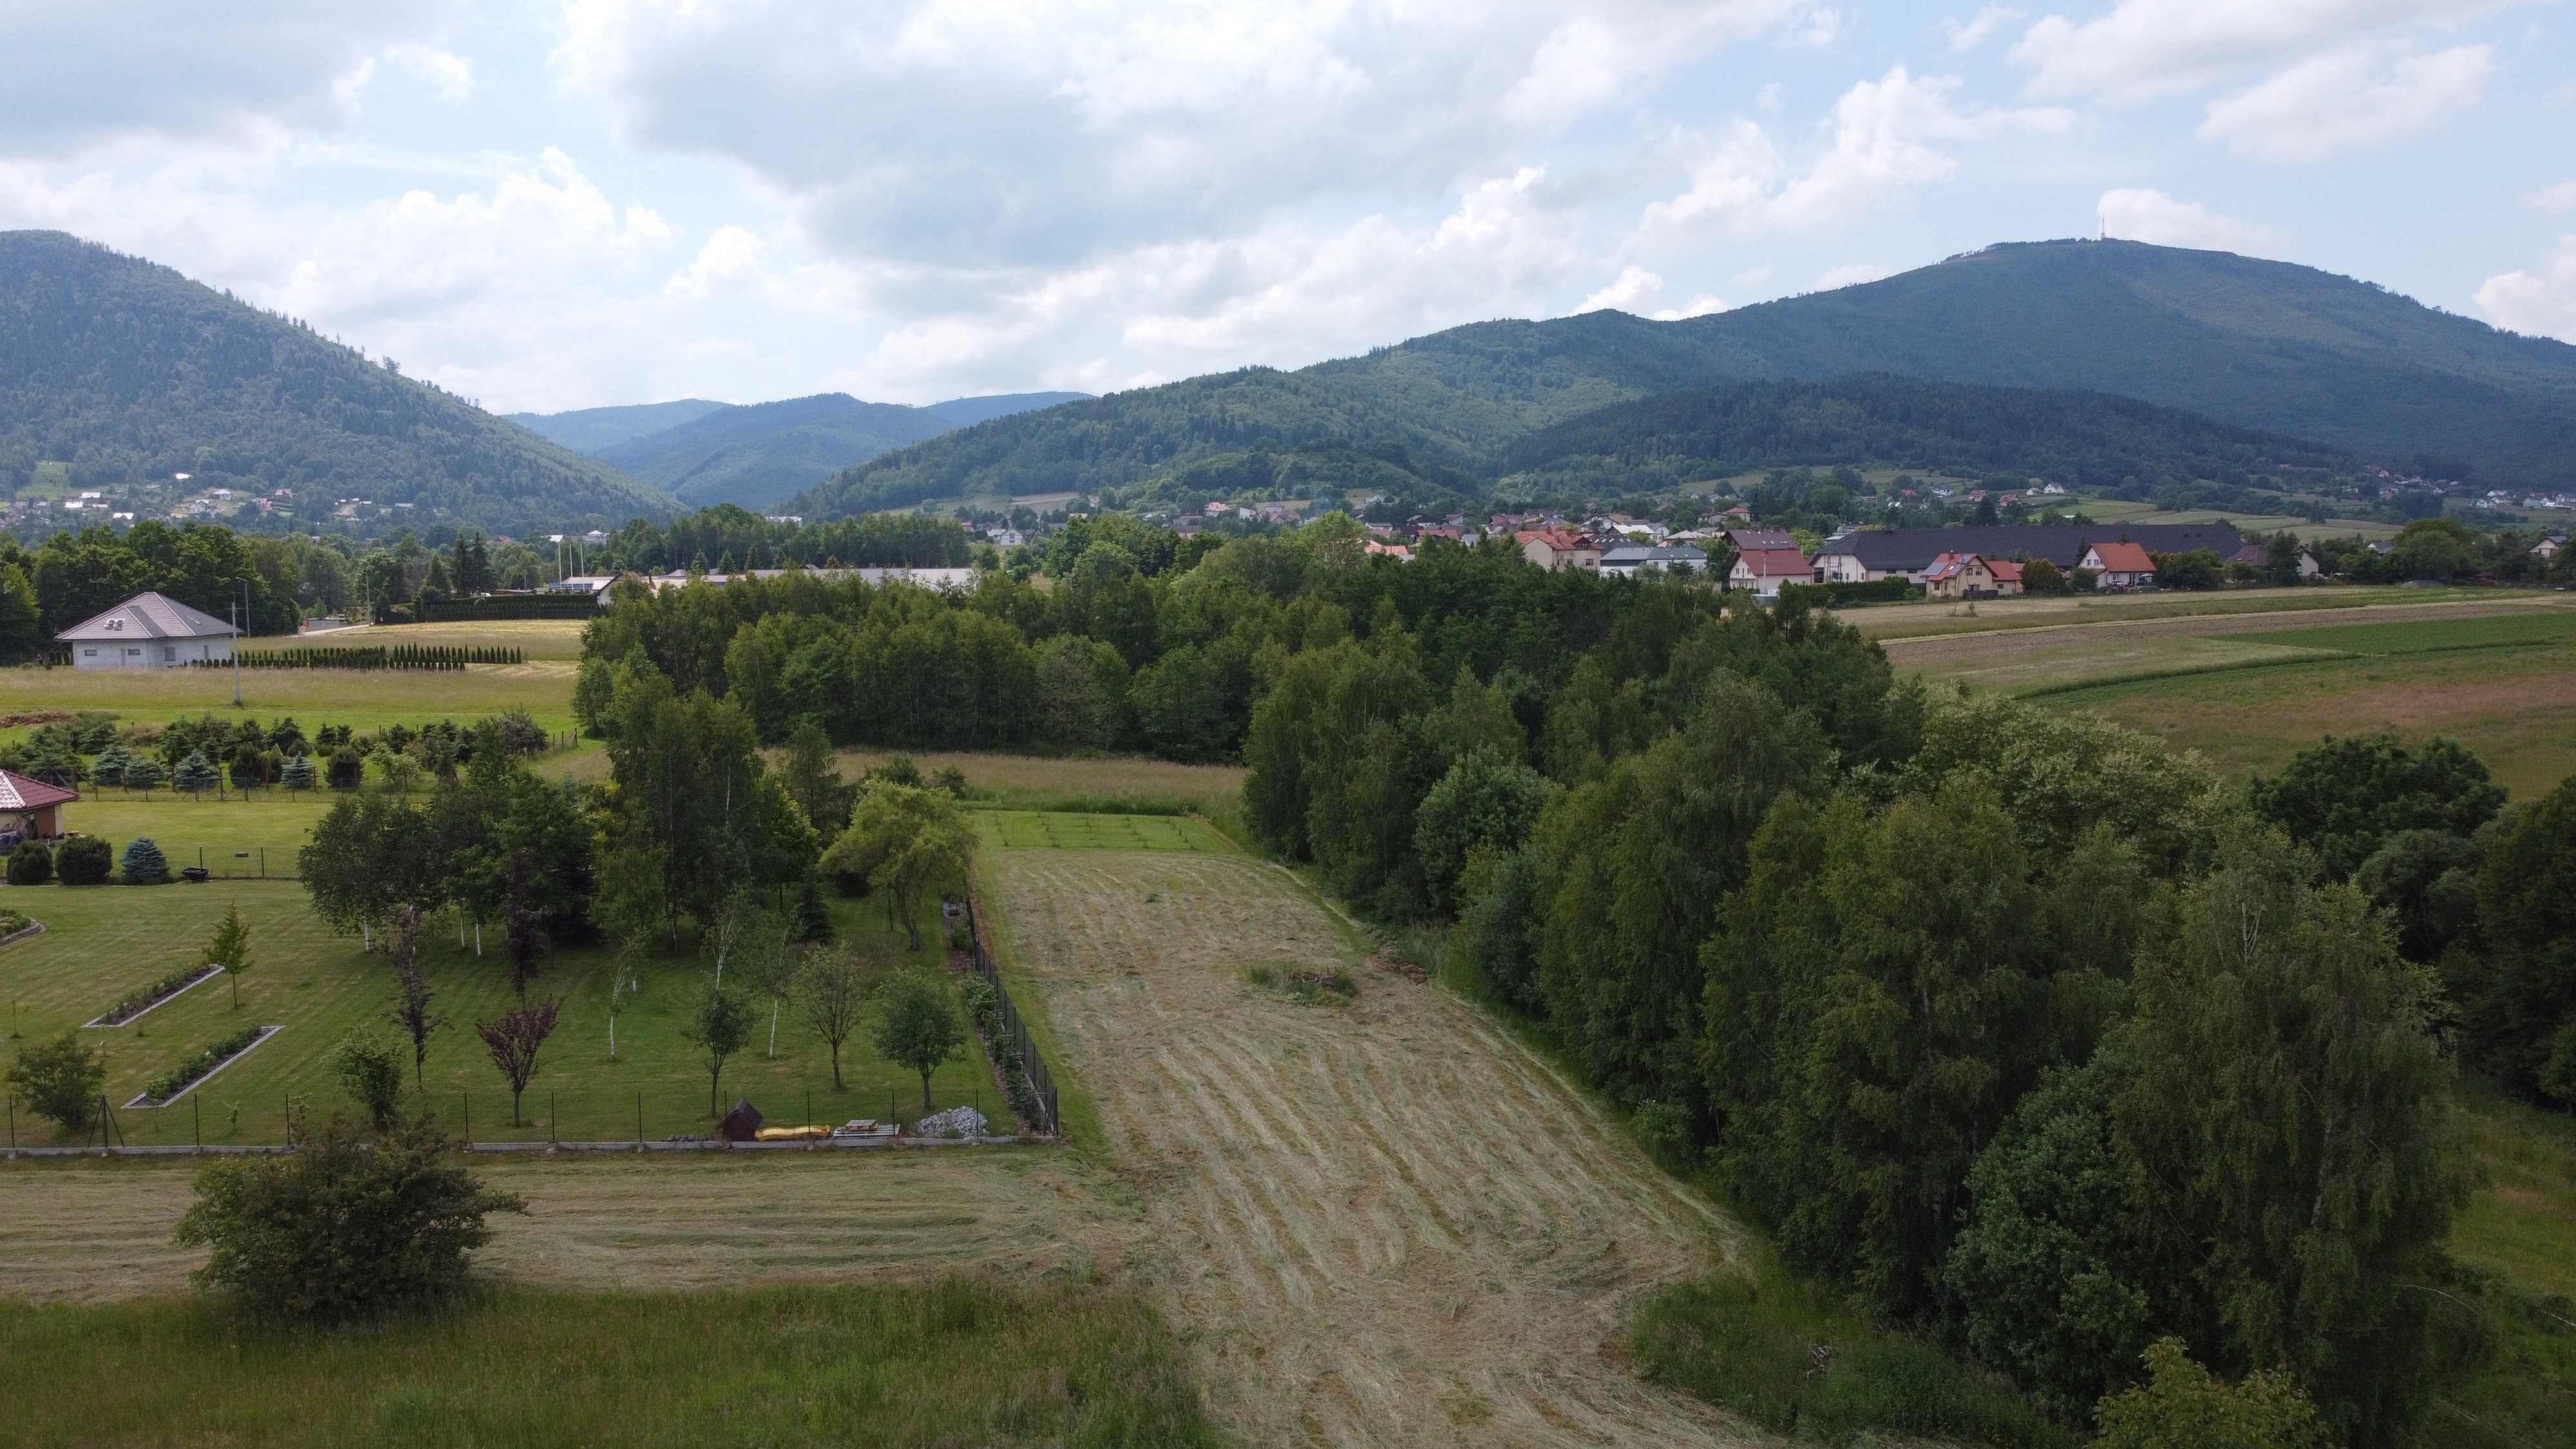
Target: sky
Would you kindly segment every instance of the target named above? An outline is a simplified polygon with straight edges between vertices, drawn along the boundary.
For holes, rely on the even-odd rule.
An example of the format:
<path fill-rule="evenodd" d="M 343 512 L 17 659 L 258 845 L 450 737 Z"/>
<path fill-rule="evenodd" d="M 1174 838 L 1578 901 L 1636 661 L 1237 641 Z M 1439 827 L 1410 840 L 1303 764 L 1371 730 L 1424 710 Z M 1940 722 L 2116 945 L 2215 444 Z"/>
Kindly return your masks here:
<path fill-rule="evenodd" d="M 226 0 L 0 0 L 0 52 L 19 58 L 0 97 L 0 228 L 59 228 L 154 260 L 317 328 L 498 411 L 546 411 L 693 396 L 743 402 L 837 390 L 890 403 L 1051 388 L 1106 392 L 1249 365 L 1300 366 L 1471 321 L 1615 309 L 1678 318 L 1872 279 L 1995 242 L 2097 234 L 2277 257 L 2360 278 L 2493 325 L 2576 341 L 2576 5 L 2567 0 L 2023 0 L 2010 4 L 1345 0 L 789 3 L 784 0 Z"/>

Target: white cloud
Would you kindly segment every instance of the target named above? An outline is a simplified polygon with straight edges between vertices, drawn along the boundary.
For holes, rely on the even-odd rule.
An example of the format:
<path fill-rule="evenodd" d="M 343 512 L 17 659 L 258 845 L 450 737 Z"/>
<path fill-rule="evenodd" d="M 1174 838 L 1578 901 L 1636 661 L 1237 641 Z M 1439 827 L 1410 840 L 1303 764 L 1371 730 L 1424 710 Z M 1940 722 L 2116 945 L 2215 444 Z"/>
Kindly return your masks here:
<path fill-rule="evenodd" d="M 2576 180 L 2569 180 L 2535 190 L 2523 196 L 2524 204 L 2534 209 L 2553 214 L 2576 211 Z"/>
<path fill-rule="evenodd" d="M 1956 77 L 1915 77 L 1901 64 L 1878 78 L 1857 83 L 1838 100 L 1831 119 L 1829 141 L 1804 169 L 1793 166 L 1769 133 L 1747 121 L 1701 143 L 1689 190 L 1648 207 L 1640 230 L 1649 237 L 1668 237 L 1711 224 L 1741 232 L 1801 229 L 1835 221 L 1955 172 L 1959 163 L 1942 145 L 1992 140 L 2012 134 L 2051 134 L 2070 127 L 2072 115 L 2057 108 L 1963 108 L 1956 99 L 1963 83 Z"/>
<path fill-rule="evenodd" d="M 415 42 L 408 42 L 389 47 L 384 58 L 427 83 L 440 100 L 458 104 L 472 95 L 476 85 L 476 79 L 470 62 L 450 51 Z"/>
<path fill-rule="evenodd" d="M 1866 262 L 1846 264 L 1829 269 L 1818 276 L 1812 289 L 1818 291 L 1827 291 L 1881 279 L 1892 274 L 1892 269 L 1879 264 Z"/>
<path fill-rule="evenodd" d="M 1965 23 L 1954 17 L 1945 17 L 1939 24 L 1954 54 L 1974 51 L 2003 28 L 2027 18 L 2028 11 L 2018 6 L 1990 4 L 1980 7 Z"/>
<path fill-rule="evenodd" d="M 1574 313 L 1579 314 L 1607 308 L 1634 312 L 1665 285 L 1662 276 L 1632 264 L 1625 267 L 1612 282 L 1586 297 L 1573 308 Z"/>
<path fill-rule="evenodd" d="M 171 6 L 139 0 L 92 0 L 82 4 L 12 3 L 0 6 L 0 54 L 21 58 L 11 69 L 7 125 L 0 129 L 0 153 L 34 158 L 67 156 L 120 136 L 151 135 L 203 142 L 219 136 L 258 143 L 286 133 L 334 132 L 348 125 L 356 87 L 350 81 L 371 69 L 371 57 L 440 31 L 457 5 L 451 0 L 378 0 L 352 5 L 339 0 L 243 0 L 215 6 Z"/>
<path fill-rule="evenodd" d="M 2481 311 L 2496 325 L 2527 334 L 2552 336 L 2576 343 L 2576 233 L 2559 237 L 2554 252 L 2534 270 L 2518 270 L 2491 277 L 2477 291 L 2474 298 Z"/>
<path fill-rule="evenodd" d="M 2199 89 L 2256 70 L 2289 65 L 2373 39 L 2448 28 L 2499 8 L 2512 0 L 2120 0 L 2107 13 L 2080 23 L 2052 13 L 2035 22 L 2009 53 L 2009 59 L 2030 69 L 2035 94 L 2128 100 Z"/>
<path fill-rule="evenodd" d="M 2544 98 L 2542 104 L 2544 109 L 2551 111 L 2576 107 L 2576 81 L 2571 81 L 2562 84 L 2550 91 Z"/>
<path fill-rule="evenodd" d="M 640 146 L 722 156 L 742 164 L 789 204 L 802 231 L 837 255 L 974 265 L 1065 265 L 1141 245 L 1245 234 L 1318 198 L 1416 198 L 1523 161 L 1527 144 L 1589 114 L 1632 107 L 1640 92 L 1725 45 L 1812 18 L 1804 0 L 1592 0 L 1576 6 L 1521 0 L 1471 7 L 1168 1 L 1064 7 L 924 3 L 857 9 L 757 0 L 726 6 L 646 0 L 568 0 L 553 65 L 569 85 L 604 100 L 628 137 Z"/>
<path fill-rule="evenodd" d="M 2418 134 L 2479 101 L 2494 70 L 2494 47 L 2476 43 L 2424 54 L 2384 54 L 2366 48 L 2333 53 L 2290 66 L 2243 93 L 2211 102 L 2198 134 L 2202 139 L 2226 142 L 2233 151 L 2281 161 L 2307 161 Z"/>
<path fill-rule="evenodd" d="M 2153 189 L 2125 188 L 2104 192 L 2097 206 L 2105 233 L 2116 238 L 2167 246 L 2259 253 L 2278 242 L 2271 230 L 2218 214 L 2197 203 L 2179 201 Z"/>

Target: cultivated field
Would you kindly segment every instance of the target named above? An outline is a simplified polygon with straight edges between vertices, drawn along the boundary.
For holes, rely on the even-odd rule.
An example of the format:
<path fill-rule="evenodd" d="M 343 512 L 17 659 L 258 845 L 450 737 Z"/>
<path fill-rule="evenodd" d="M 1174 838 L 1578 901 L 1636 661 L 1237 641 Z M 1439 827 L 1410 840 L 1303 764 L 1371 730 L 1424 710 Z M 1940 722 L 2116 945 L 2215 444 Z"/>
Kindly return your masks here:
<path fill-rule="evenodd" d="M 2339 586 L 2136 594 L 2026 596 L 1973 602 L 1935 601 L 1854 607 L 1840 612 L 1839 617 L 1866 636 L 1888 642 L 1939 635 L 1988 633 L 2111 623 L 2136 623 L 2225 616 L 2296 615 L 2319 610 L 2373 609 L 2385 606 L 2422 607 L 2449 604 L 2491 606 L 2564 597 L 2541 592 L 2479 588 L 2427 588 Z"/>
<path fill-rule="evenodd" d="M 446 718 L 461 723 L 514 709 L 526 710 L 543 728 L 559 734 L 575 728 L 569 705 L 576 666 L 566 661 L 533 659 L 520 665 L 474 665 L 460 671 L 241 670 L 242 710 L 233 709 L 234 674 L 228 669 L 93 671 L 28 666 L 0 669 L 0 714 L 54 710 L 106 710 L 129 722 L 170 720 L 211 713 L 227 718 L 251 717 L 269 723 L 284 715 L 296 718 L 308 733 L 324 724 L 347 724 L 364 734 L 398 723 L 414 726 Z M 390 631 L 352 631 L 348 642 L 386 643 Z M 17 732 L 0 729 L 0 739 Z"/>
<path fill-rule="evenodd" d="M 1218 1417 L 1246 1444 L 1652 1444 L 1736 1442 L 1741 1434 L 1704 1405 L 1638 1381 L 1606 1353 L 1643 1293 L 1704 1272 L 1728 1256 L 1737 1231 L 1715 1208 L 1653 1167 L 1608 1118 L 1469 1004 L 1436 987 L 1365 969 L 1353 937 L 1286 873 L 1234 854 L 1005 848 L 993 863 L 1024 981 L 1052 1019 L 1057 1055 L 1095 1097 L 1107 1157 L 1143 1201 L 1149 1228 L 1136 1265 L 1173 1302 Z M 1253 964 L 1358 971 L 1362 990 L 1350 1005 L 1302 1007 L 1243 979 Z"/>

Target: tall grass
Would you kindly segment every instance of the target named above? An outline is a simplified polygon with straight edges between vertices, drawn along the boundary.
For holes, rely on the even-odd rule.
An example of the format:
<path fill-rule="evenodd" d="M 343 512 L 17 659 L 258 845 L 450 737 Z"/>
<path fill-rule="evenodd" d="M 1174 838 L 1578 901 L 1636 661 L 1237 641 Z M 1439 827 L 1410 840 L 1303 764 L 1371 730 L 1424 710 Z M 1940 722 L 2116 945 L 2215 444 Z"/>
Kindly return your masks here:
<path fill-rule="evenodd" d="M 1642 1306 L 1631 1334 L 1636 1360 L 1646 1376 L 1714 1403 L 1772 1431 L 1841 1445 L 1884 1434 L 1924 1435 L 1997 1449 L 2072 1449 L 2080 1437 L 2001 1384 L 1957 1362 L 1926 1342 L 1880 1331 L 1831 1305 L 1768 1262 L 1754 1279 L 1730 1274 L 1665 1289 Z"/>
<path fill-rule="evenodd" d="M 1168 1329 L 1137 1295 L 1069 1281 L 1021 1290 L 984 1277 L 908 1286 L 801 1286 L 723 1293 L 612 1295 L 492 1288 L 440 1316 L 336 1333 L 267 1329 L 239 1322 L 211 1299 L 153 1300 L 109 1306 L 24 1306 L 0 1314 L 0 1378 L 7 1380 L 7 1440 L 24 1446 L 205 1444 L 435 1446 L 963 1445 L 1196 1446 L 1215 1442 Z"/>

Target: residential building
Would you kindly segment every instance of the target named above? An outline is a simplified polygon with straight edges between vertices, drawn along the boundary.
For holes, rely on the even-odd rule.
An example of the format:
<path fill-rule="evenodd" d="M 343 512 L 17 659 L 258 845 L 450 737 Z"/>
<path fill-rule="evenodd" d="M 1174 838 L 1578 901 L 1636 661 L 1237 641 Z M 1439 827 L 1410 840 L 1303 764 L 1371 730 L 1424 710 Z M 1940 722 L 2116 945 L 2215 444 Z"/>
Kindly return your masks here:
<path fill-rule="evenodd" d="M 1786 548 L 1766 548 L 1739 553 L 1728 574 L 1725 586 L 1730 589 L 1751 590 L 1762 601 L 1775 601 L 1783 583 L 1806 583 L 1811 581 L 1812 566 L 1806 555 L 1795 546 Z"/>
<path fill-rule="evenodd" d="M 2155 578 L 2155 568 L 2146 548 L 2135 541 L 2118 540 L 2090 545 L 2077 563 L 2077 568 L 2090 570 L 2095 574 L 2097 587 L 2105 589 L 2128 589 L 2153 585 Z"/>
<path fill-rule="evenodd" d="M 1670 573 L 1705 574 L 1709 564 L 1708 555 L 1702 550 L 1691 546 L 1624 544 L 1609 548 L 1602 553 L 1598 568 L 1603 575 L 1627 577 L 1643 573 Z"/>
<path fill-rule="evenodd" d="M 1588 537 L 1571 529 L 1553 528 L 1519 532 L 1514 535 L 1527 560 L 1550 571 L 1567 568 L 1598 569 L 1602 553 L 1598 544 Z"/>
<path fill-rule="evenodd" d="M 2225 557 L 2242 546 L 2233 528 L 2223 524 L 2131 524 L 2120 525 L 2026 524 L 1914 529 L 1855 529 L 1830 538 L 1816 552 L 1814 577 L 1817 582 L 1862 582 L 1900 576 L 1918 581 L 1942 553 L 1974 553 L 1987 560 L 2046 560 L 2067 571 L 2080 565 L 2085 550 L 2106 532 L 2153 552 L 2185 552 L 2205 548 Z"/>
<path fill-rule="evenodd" d="M 1937 558 L 1921 578 L 1927 597 L 1939 599 L 1978 599 L 2017 595 L 2023 591 L 2021 564 L 2004 560 L 1988 560 L 1975 553 L 1945 553 Z"/>
<path fill-rule="evenodd" d="M 2535 544 L 2530 552 L 2546 560 L 2553 559 L 2566 547 L 2566 537 L 2562 535 L 2550 535 L 2542 538 Z"/>
<path fill-rule="evenodd" d="M 13 834 L 20 840 L 50 840 L 62 837 L 61 806 L 79 800 L 78 792 L 0 769 L 0 838 Z"/>
<path fill-rule="evenodd" d="M 230 660 L 239 630 L 229 623 L 160 594 L 149 592 L 134 596 L 96 616 L 57 634 L 57 641 L 69 647 L 75 669 L 174 668 L 194 663 Z"/>
<path fill-rule="evenodd" d="M 1364 542 L 1364 551 L 1365 555 L 1390 557 L 1400 562 L 1412 562 L 1410 546 L 1399 543 L 1383 543 L 1373 539 Z"/>

